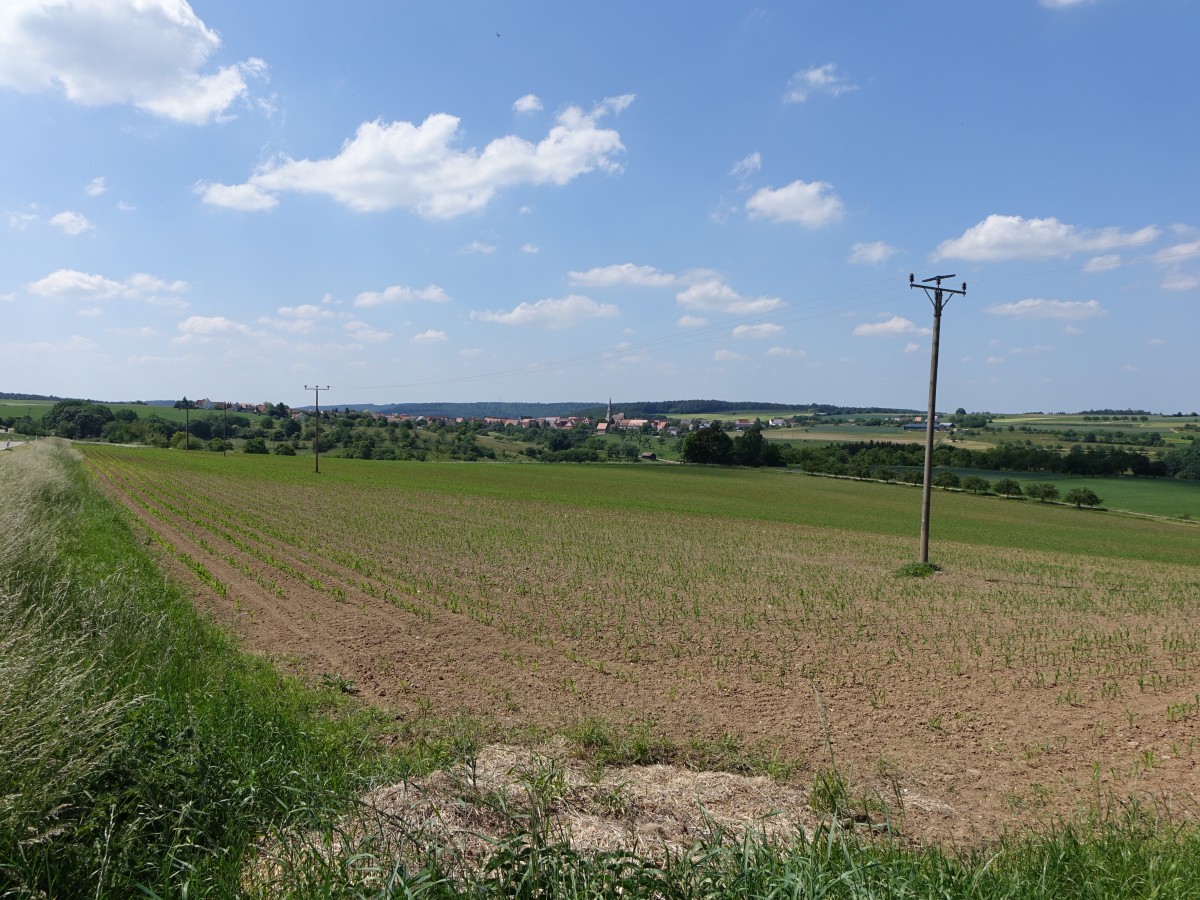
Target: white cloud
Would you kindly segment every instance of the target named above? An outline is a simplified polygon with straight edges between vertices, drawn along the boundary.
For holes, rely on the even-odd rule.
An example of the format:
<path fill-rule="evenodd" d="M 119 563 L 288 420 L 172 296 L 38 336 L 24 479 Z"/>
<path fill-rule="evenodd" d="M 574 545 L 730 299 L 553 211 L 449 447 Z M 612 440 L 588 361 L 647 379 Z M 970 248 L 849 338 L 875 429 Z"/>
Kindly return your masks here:
<path fill-rule="evenodd" d="M 721 348 L 714 352 L 712 359 L 718 362 L 732 362 L 746 360 L 746 356 L 727 349 Z"/>
<path fill-rule="evenodd" d="M 572 271 L 568 273 L 568 279 L 572 285 L 593 287 L 630 286 L 653 287 L 671 286 L 677 282 L 677 278 L 673 275 L 661 272 L 652 266 L 624 263 L 595 268 L 585 271 Z"/>
<path fill-rule="evenodd" d="M 823 182 L 808 183 L 798 180 L 780 188 L 761 188 L 751 196 L 744 207 L 752 218 L 764 217 L 777 222 L 795 222 L 810 228 L 818 228 L 840 220 L 843 214 L 843 205 L 830 184 Z"/>
<path fill-rule="evenodd" d="M 1174 271 L 1166 274 L 1163 279 L 1161 286 L 1164 290 L 1179 291 L 1189 291 L 1194 289 L 1200 285 L 1200 278 L 1180 272 Z"/>
<path fill-rule="evenodd" d="M 918 326 L 906 318 L 898 316 L 893 316 L 886 320 L 874 323 L 864 323 L 855 327 L 852 332 L 854 336 L 883 337 L 910 335 L 926 335 L 931 333 L 931 329 Z"/>
<path fill-rule="evenodd" d="M 87 308 L 82 308 L 77 311 L 78 316 L 86 318 L 95 318 L 101 315 L 102 311 L 99 307 L 89 307 Z"/>
<path fill-rule="evenodd" d="M 819 93 L 835 96 L 858 90 L 858 86 L 851 83 L 845 77 L 838 74 L 836 63 L 828 63 L 797 72 L 790 78 L 783 98 L 785 103 L 798 103 L 806 101 L 810 95 Z"/>
<path fill-rule="evenodd" d="M 773 346 L 766 351 L 766 355 L 770 357 L 777 357 L 797 355 L 796 351 L 792 349 L 779 346 Z"/>
<path fill-rule="evenodd" d="M 457 148 L 461 120 L 444 112 L 431 115 L 419 125 L 403 121 L 386 123 L 379 120 L 363 123 L 335 157 L 318 160 L 284 158 L 264 165 L 239 189 L 256 197 L 289 191 L 326 194 L 359 213 L 406 208 L 428 219 L 449 219 L 484 209 L 501 189 L 521 185 L 562 185 L 597 169 L 611 173 L 621 170 L 616 158 L 624 149 L 618 131 L 599 127 L 599 121 L 626 108 L 635 99 L 632 94 L 604 100 L 588 112 L 572 105 L 562 112 L 546 137 L 536 144 L 512 135 L 494 139 L 482 150 Z M 205 187 L 205 201 L 220 205 L 228 186 L 213 184 Z"/>
<path fill-rule="evenodd" d="M 129 337 L 138 337 L 149 338 L 158 336 L 158 332 L 149 326 L 135 326 L 133 327 L 121 327 L 109 329 L 111 332 L 118 335 Z"/>
<path fill-rule="evenodd" d="M 355 340 L 370 343 L 382 343 L 386 341 L 392 336 L 390 332 L 379 330 L 359 320 L 351 320 L 343 326 Z"/>
<path fill-rule="evenodd" d="M 188 124 L 202 124 L 223 117 L 231 105 L 248 93 L 247 78 L 264 75 L 266 64 L 254 58 L 208 73 L 203 72 L 207 60 L 221 44 L 219 35 L 198 18 L 185 0 L 6 0 L 0 7 L 0 85 L 26 93 L 60 91 L 70 100 L 90 107 L 128 103 L 155 115 Z"/>
<path fill-rule="evenodd" d="M 689 315 L 683 315 L 678 319 L 676 324 L 680 327 L 685 328 L 696 328 L 705 326 L 709 323 L 705 317 L 697 317 Z"/>
<path fill-rule="evenodd" d="M 1107 313 L 1096 300 L 1082 301 L 1065 301 L 1028 298 L 1017 302 L 993 305 L 985 308 L 985 312 L 1022 319 L 1055 319 L 1080 320 L 1106 316 Z"/>
<path fill-rule="evenodd" d="M 1091 258 L 1084 264 L 1084 272 L 1088 273 L 1092 273 L 1110 270 L 1119 267 L 1122 261 L 1122 257 L 1118 254 L 1106 254 Z"/>
<path fill-rule="evenodd" d="M 849 264 L 860 265 L 876 265 L 884 262 L 897 252 L 895 248 L 882 241 L 867 243 L 855 243 L 846 260 Z"/>
<path fill-rule="evenodd" d="M 458 351 L 459 356 L 470 358 L 478 356 L 482 351 L 478 348 L 463 348 Z"/>
<path fill-rule="evenodd" d="M 509 312 L 471 311 L 471 319 L 513 325 L 542 325 L 553 328 L 568 327 L 586 319 L 616 317 L 620 309 L 614 304 L 600 304 L 588 297 L 580 295 L 570 295 L 562 299 L 544 299 L 533 303 L 523 302 Z"/>
<path fill-rule="evenodd" d="M 276 312 L 283 318 L 275 319 L 263 317 L 258 320 L 258 324 L 269 325 L 282 330 L 297 334 L 310 334 L 315 328 L 317 320 L 333 317 L 332 312 L 314 304 L 305 304 L 300 306 L 290 307 L 279 307 Z"/>
<path fill-rule="evenodd" d="M 736 315 L 749 315 L 771 311 L 783 305 L 782 299 L 772 297 L 748 298 L 741 296 L 727 284 L 717 278 L 708 278 L 691 285 L 676 295 L 677 302 L 685 308 L 694 311 L 719 311 Z"/>
<path fill-rule="evenodd" d="M 438 343 L 446 341 L 448 339 L 445 332 L 431 329 L 414 336 L 411 341 L 415 343 Z"/>
<path fill-rule="evenodd" d="M 1039 0 L 1039 5 L 1047 8 L 1058 9 L 1064 9 L 1084 5 L 1094 0 Z"/>
<path fill-rule="evenodd" d="M 731 331 L 731 336 L 735 338 L 739 338 L 762 339 L 775 336 L 784 330 L 783 326 L 771 323 L 762 323 L 754 325 L 738 325 Z"/>
<path fill-rule="evenodd" d="M 903 352 L 907 354 L 916 352 L 922 347 L 915 342 L 909 341 L 905 346 Z"/>
<path fill-rule="evenodd" d="M 201 195 L 203 203 L 241 211 L 254 212 L 268 210 L 278 206 L 278 200 L 253 184 L 229 185 L 200 182 L 196 185 L 195 191 Z"/>
<path fill-rule="evenodd" d="M 190 316 L 176 326 L 181 335 L 174 339 L 174 343 L 208 343 L 219 337 L 241 336 L 246 337 L 255 337 L 259 335 L 249 326 L 221 316 Z"/>
<path fill-rule="evenodd" d="M 490 255 L 497 249 L 495 245 L 488 244 L 477 240 L 463 247 L 460 252 L 469 255 Z"/>
<path fill-rule="evenodd" d="M 1068 257 L 1076 253 L 1091 252 L 1101 253 L 1120 248 L 1141 245 L 1157 239 L 1162 232 L 1152 225 L 1132 233 L 1123 232 L 1116 228 L 1082 229 L 1060 222 L 1056 218 L 1032 219 L 994 214 L 964 232 L 960 237 L 942 242 L 933 255 L 933 260 L 954 259 L 977 261 L 991 261 L 1037 259 L 1051 257 Z"/>
<path fill-rule="evenodd" d="M 994 366 L 997 365 L 1001 365 L 1005 363 L 1005 358 L 996 356 L 991 356 L 986 359 L 986 364 Z"/>
<path fill-rule="evenodd" d="M 1146 342 L 1147 346 L 1154 347 L 1166 346 L 1168 342 L 1164 339 L 1160 338 L 1151 338 Z"/>
<path fill-rule="evenodd" d="M 541 248 L 531 243 L 524 243 L 521 248 L 521 252 L 528 254 L 538 254 Z"/>
<path fill-rule="evenodd" d="M 513 105 L 513 110 L 518 113 L 524 114 L 528 114 L 540 111 L 544 108 L 540 98 L 536 95 L 531 93 L 518 98 Z"/>
<path fill-rule="evenodd" d="M 356 307 L 372 307 L 390 303 L 399 302 L 405 303 L 421 301 L 438 303 L 447 302 L 451 299 L 444 289 L 434 283 L 422 289 L 418 289 L 397 285 L 388 287 L 380 292 L 364 292 L 359 294 L 352 303 Z"/>
<path fill-rule="evenodd" d="M 106 178 L 102 176 L 92 179 L 84 189 L 86 194 L 93 197 L 97 197 L 102 195 L 107 192 Z"/>
<path fill-rule="evenodd" d="M 61 229 L 63 233 L 72 236 L 77 236 L 93 229 L 93 224 L 81 213 L 74 211 L 64 211 L 55 215 L 50 219 L 50 223 Z"/>
<path fill-rule="evenodd" d="M 26 286 L 26 290 L 31 294 L 54 299 L 87 301 L 92 302 L 103 299 L 124 298 L 168 305 L 179 305 L 178 295 L 187 289 L 187 283 L 182 281 L 168 282 L 155 276 L 139 273 L 119 282 L 97 274 L 86 273 L 71 269 L 60 269 Z"/>
<path fill-rule="evenodd" d="M 1200 286 L 1200 278 L 1182 271 L 1182 262 L 1200 256 L 1200 240 L 1170 246 L 1155 256 L 1155 261 L 1168 267 L 1161 285 L 1164 290 L 1187 291 Z M 1178 225 L 1175 230 L 1179 233 L 1183 233 L 1188 229 Z"/>
<path fill-rule="evenodd" d="M 743 180 L 761 169 L 762 165 L 762 161 L 761 154 L 757 151 L 748 155 L 734 165 L 730 174 L 740 180 Z"/>

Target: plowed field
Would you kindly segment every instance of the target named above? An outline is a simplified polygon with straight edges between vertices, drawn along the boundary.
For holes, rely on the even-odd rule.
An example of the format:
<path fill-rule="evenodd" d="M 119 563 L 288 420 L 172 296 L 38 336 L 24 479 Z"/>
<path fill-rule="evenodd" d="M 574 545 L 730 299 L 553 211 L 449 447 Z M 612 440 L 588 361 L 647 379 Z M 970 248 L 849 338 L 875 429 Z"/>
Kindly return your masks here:
<path fill-rule="evenodd" d="M 1200 731 L 1200 528 L 965 495 L 936 495 L 933 556 L 944 570 L 931 578 L 899 578 L 895 570 L 915 557 L 920 492 L 897 485 L 864 485 L 771 472 L 703 470 L 691 467 L 410 464 L 328 460 L 317 477 L 309 460 L 89 447 L 85 451 L 92 473 L 140 522 L 176 573 L 193 581 L 199 601 L 255 650 L 310 678 L 333 678 L 402 716 L 465 710 L 506 723 L 558 728 L 590 716 L 618 722 L 645 721 L 678 742 L 729 735 L 807 760 L 801 780 L 828 763 L 830 750 L 851 781 L 909 801 L 914 830 L 935 837 L 971 840 L 1113 797 L 1150 796 L 1186 815 L 1199 788 L 1196 746 Z"/>

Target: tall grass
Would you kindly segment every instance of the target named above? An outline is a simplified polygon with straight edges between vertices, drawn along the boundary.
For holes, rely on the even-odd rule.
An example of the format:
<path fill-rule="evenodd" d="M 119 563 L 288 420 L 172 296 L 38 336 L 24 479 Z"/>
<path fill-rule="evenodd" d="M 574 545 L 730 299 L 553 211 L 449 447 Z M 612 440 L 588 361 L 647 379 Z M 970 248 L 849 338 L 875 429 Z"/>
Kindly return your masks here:
<path fill-rule="evenodd" d="M 43 442 L 0 459 L 0 777 L 0 896 L 124 896 L 140 889 L 154 893 L 224 896 L 237 891 L 246 854 L 261 831 L 301 809 L 332 810 L 357 787 L 353 761 L 364 758 L 351 727 L 319 714 L 317 697 L 278 676 L 269 666 L 239 654 L 226 638 L 200 618 L 139 547 L 120 515 L 86 486 L 72 450 Z"/>

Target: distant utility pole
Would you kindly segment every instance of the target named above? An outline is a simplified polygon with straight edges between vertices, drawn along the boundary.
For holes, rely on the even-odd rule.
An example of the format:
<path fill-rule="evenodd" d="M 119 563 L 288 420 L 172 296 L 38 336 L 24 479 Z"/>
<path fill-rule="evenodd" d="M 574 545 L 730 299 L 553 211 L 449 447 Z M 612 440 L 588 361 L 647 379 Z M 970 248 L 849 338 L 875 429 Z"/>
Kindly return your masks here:
<path fill-rule="evenodd" d="M 185 451 L 190 451 L 190 410 L 196 408 L 196 404 L 185 396 L 181 401 L 175 401 L 174 408 L 182 408 L 185 412 Z"/>
<path fill-rule="evenodd" d="M 315 414 L 316 428 L 314 444 L 314 451 L 315 473 L 319 475 L 319 452 L 320 430 L 320 420 L 319 393 L 323 390 L 330 390 L 329 386 L 316 386 L 310 387 L 305 384 L 305 390 L 313 390 L 315 394 Z"/>
<path fill-rule="evenodd" d="M 945 279 L 954 278 L 954 274 L 934 276 L 917 283 L 914 275 L 910 274 L 909 286 L 924 290 L 932 303 L 934 314 L 934 321 L 931 350 L 931 358 L 923 484 L 922 511 L 920 537 L 920 563 L 927 564 L 929 560 L 929 533 L 932 479 L 932 466 L 935 426 L 936 395 L 941 315 L 952 295 L 966 295 L 967 285 L 964 281 L 960 289 L 943 288 L 940 283 Z"/>
<path fill-rule="evenodd" d="M 226 454 L 227 444 L 227 415 L 229 403 L 227 400 L 223 405 L 223 410 L 222 445 L 222 452 L 223 458 Z"/>

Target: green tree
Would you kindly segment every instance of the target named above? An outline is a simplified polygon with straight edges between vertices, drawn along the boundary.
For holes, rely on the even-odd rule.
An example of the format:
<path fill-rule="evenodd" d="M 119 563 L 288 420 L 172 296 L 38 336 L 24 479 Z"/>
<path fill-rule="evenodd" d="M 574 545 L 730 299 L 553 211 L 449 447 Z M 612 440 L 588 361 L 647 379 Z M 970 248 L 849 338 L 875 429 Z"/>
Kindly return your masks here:
<path fill-rule="evenodd" d="M 951 471 L 941 471 L 933 478 L 933 485 L 942 488 L 956 488 L 960 486 L 961 480 L 957 474 Z"/>
<path fill-rule="evenodd" d="M 285 443 L 279 443 L 274 447 L 273 451 L 275 455 L 296 456 L 296 450 L 291 444 Z"/>
<path fill-rule="evenodd" d="M 681 456 L 685 462 L 708 464 L 727 465 L 731 462 L 733 441 L 723 429 L 719 421 L 714 421 L 711 425 L 688 434 L 683 441 Z"/>
<path fill-rule="evenodd" d="M 1095 507 L 1100 505 L 1102 501 L 1090 488 L 1074 488 L 1066 493 L 1064 500 L 1068 503 L 1075 505 L 1077 509 L 1084 506 Z"/>
<path fill-rule="evenodd" d="M 971 476 L 964 477 L 962 484 L 962 489 L 976 494 L 989 492 L 991 488 L 990 482 L 979 476 Z"/>
<path fill-rule="evenodd" d="M 1044 482 L 1035 482 L 1026 486 L 1025 492 L 1028 497 L 1035 499 L 1042 503 L 1058 500 L 1060 493 L 1058 487 L 1052 483 Z"/>
<path fill-rule="evenodd" d="M 265 441 L 262 437 L 254 437 L 247 440 L 243 448 L 243 452 L 251 454 L 267 454 L 268 452 Z"/>
<path fill-rule="evenodd" d="M 993 486 L 994 491 L 998 494 L 1009 497 L 1022 496 L 1023 492 L 1020 483 L 1013 479 L 1009 478 L 1005 478 L 997 481 Z"/>

